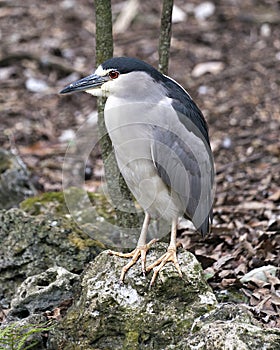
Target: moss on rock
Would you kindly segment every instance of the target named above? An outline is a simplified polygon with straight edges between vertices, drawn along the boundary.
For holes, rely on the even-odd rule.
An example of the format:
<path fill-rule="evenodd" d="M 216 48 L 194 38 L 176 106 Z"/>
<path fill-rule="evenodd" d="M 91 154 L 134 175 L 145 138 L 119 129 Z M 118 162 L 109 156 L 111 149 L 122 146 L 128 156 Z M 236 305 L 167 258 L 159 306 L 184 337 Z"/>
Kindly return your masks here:
<path fill-rule="evenodd" d="M 119 279 L 120 273 L 125 261 L 115 256 L 110 256 L 105 252 L 99 255 L 89 266 L 85 272 L 81 284 L 82 291 L 80 297 L 62 322 L 59 330 L 50 338 L 51 349 L 55 349 L 61 339 L 67 339 L 63 345 L 63 349 L 70 349 L 79 345 L 79 349 L 130 349 L 164 349 L 165 345 L 178 342 L 190 331 L 190 327 L 196 317 L 215 308 L 216 302 L 215 296 L 204 280 L 201 267 L 193 255 L 181 249 L 178 257 L 183 273 L 183 278 L 179 277 L 175 267 L 171 264 L 167 264 L 160 272 L 155 285 L 149 290 L 150 274 L 145 279 L 141 274 L 141 266 L 140 261 L 128 271 L 124 284 L 120 284 Z M 152 262 L 165 252 L 167 245 L 159 243 L 148 253 L 147 264 Z"/>
<path fill-rule="evenodd" d="M 65 217 L 60 217 L 49 214 L 34 216 L 28 214 L 20 209 L 0 210 L 0 254 L 1 258 L 0 271 L 0 300 L 6 300 L 5 303 L 10 299 L 18 285 L 27 277 L 44 271 L 53 266 L 60 266 L 65 268 L 72 272 L 77 273 L 81 272 L 87 263 L 91 261 L 97 254 L 104 250 L 105 246 L 98 241 L 91 238 L 80 228 L 76 225 L 75 221 Z"/>

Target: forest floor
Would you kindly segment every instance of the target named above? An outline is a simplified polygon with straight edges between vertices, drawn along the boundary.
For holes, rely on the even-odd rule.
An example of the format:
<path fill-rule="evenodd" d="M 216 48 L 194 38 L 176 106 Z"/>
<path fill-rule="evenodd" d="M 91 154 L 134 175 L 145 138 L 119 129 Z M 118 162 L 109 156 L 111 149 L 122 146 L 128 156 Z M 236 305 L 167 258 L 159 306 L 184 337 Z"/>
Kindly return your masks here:
<path fill-rule="evenodd" d="M 195 253 L 209 276 L 209 282 L 220 300 L 244 302 L 267 327 L 280 327 L 280 270 L 280 103 L 280 6 L 277 0 L 258 0 L 215 1 L 215 11 L 206 19 L 201 19 L 196 6 L 201 2 L 197 0 L 190 1 L 177 0 L 176 5 L 185 13 L 186 19 L 173 24 L 169 75 L 186 88 L 203 112 L 208 122 L 216 169 L 216 197 L 214 207 L 214 221 L 211 235 L 203 240 L 197 235 L 181 231 L 180 238 L 185 248 Z M 0 94 L 0 146 L 18 153 L 28 167 L 38 190 L 42 192 L 61 190 L 62 179 L 61 171 L 68 142 L 96 111 L 96 100 L 85 93 L 62 96 L 57 93 L 69 83 L 91 73 L 95 66 L 95 42 L 94 5 L 92 0 L 36 1 L 28 0 L 22 1 L 0 1 L 0 35 L 1 39 L 0 70 L 1 89 Z M 115 56 L 129 56 L 138 57 L 157 67 L 158 57 L 157 51 L 160 19 L 160 0 L 152 1 L 141 1 L 136 16 L 127 30 L 114 33 Z M 103 169 L 99 148 L 95 147 L 87 162 L 86 189 L 98 190 L 103 175 Z M 113 15 L 114 21 L 126 2 L 113 1 Z M 264 271 L 262 275 L 254 274 L 241 284 L 240 278 L 249 272 L 262 267 Z"/>

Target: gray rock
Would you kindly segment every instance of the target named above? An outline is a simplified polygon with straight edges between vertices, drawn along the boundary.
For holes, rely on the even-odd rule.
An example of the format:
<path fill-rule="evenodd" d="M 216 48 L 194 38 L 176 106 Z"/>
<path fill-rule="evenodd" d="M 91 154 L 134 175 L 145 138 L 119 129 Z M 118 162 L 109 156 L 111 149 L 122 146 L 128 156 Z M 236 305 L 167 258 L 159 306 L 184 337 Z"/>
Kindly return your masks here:
<path fill-rule="evenodd" d="M 185 344 L 184 349 L 191 350 L 204 349 L 202 350 L 223 349 L 254 350 L 280 350 L 280 330 L 264 328 L 253 318 L 251 313 L 243 306 L 230 304 L 221 304 L 216 309 L 201 319 L 197 319 L 192 328 L 192 331 Z"/>
<path fill-rule="evenodd" d="M 173 264 L 168 264 L 161 270 L 154 286 L 149 290 L 150 274 L 146 277 L 142 277 L 140 261 L 127 272 L 124 285 L 119 283 L 120 272 L 126 261 L 115 256 L 110 256 L 106 251 L 97 256 L 84 272 L 80 284 L 80 294 L 76 299 L 64 318 L 59 322 L 54 324 L 48 329 L 44 329 L 44 317 L 34 314 L 12 324 L 18 335 L 27 329 L 32 335 L 24 344 L 29 346 L 34 339 L 37 343 L 34 349 L 42 349 L 46 346 L 41 335 L 48 333 L 47 349 L 56 350 L 60 349 L 69 350 L 112 350 L 132 350 L 136 349 L 173 350 L 278 350 L 280 343 L 280 329 L 263 329 L 244 306 L 229 304 L 217 304 L 214 294 L 204 280 L 202 270 L 194 255 L 180 249 L 178 257 L 184 278 L 180 278 Z M 18 290 L 18 295 L 12 302 L 13 310 L 28 310 L 28 313 L 40 311 L 45 308 L 55 307 L 59 301 L 72 295 L 72 284 L 79 278 L 62 268 L 53 268 L 44 273 L 27 279 Z M 165 252 L 167 244 L 157 243 L 149 252 L 147 262 L 149 264 Z M 10 323 L 3 326 L 10 327 Z"/>
<path fill-rule="evenodd" d="M 36 190 L 30 180 L 29 174 L 23 162 L 20 157 L 10 152 L 0 148 L 0 209 L 8 209 L 12 207 L 16 207 L 21 201 L 28 197 L 36 195 Z"/>
<path fill-rule="evenodd" d="M 120 272 L 126 261 L 115 256 L 109 256 L 106 251 L 100 254 L 88 267 L 84 273 L 81 283 L 81 294 L 57 328 L 51 331 L 48 340 L 48 348 L 54 350 L 60 349 L 99 350 L 103 349 L 110 350 L 140 350 L 144 349 L 165 350 L 274 350 L 280 349 L 280 330 L 274 329 L 264 329 L 243 305 L 223 304 L 217 305 L 215 296 L 205 281 L 201 267 L 193 255 L 180 249 L 178 257 L 184 278 L 179 277 L 175 268 L 172 264 L 168 264 L 162 269 L 154 286 L 149 290 L 150 274 L 145 278 L 141 275 L 140 261 L 128 271 L 123 285 L 119 283 Z M 157 244 L 149 251 L 147 260 L 148 264 L 160 256 L 166 250 L 167 244 Z"/>
<path fill-rule="evenodd" d="M 22 315 L 27 315 L 46 311 L 47 310 L 51 310 L 56 307 L 65 300 L 73 299 L 73 285 L 79 280 L 79 276 L 68 271 L 62 267 L 55 266 L 39 274 L 29 277 L 19 286 L 11 303 L 11 310 L 9 313 L 8 317 L 16 317 Z"/>
<path fill-rule="evenodd" d="M 128 271 L 124 284 L 120 284 L 119 280 L 121 269 L 127 261 L 115 256 L 109 256 L 106 251 L 100 254 L 89 266 L 85 272 L 81 283 L 82 289 L 80 297 L 69 311 L 57 330 L 50 336 L 49 345 L 50 349 L 78 349 L 165 349 L 167 345 L 177 344 L 188 334 L 195 318 L 206 313 L 215 308 L 216 304 L 216 298 L 204 279 L 201 267 L 194 256 L 186 251 L 180 250 L 178 257 L 184 278 L 180 278 L 173 264 L 168 264 L 162 269 L 154 286 L 149 290 L 150 274 L 145 278 L 141 275 L 140 261 Z M 168 245 L 159 243 L 149 251 L 147 262 L 149 264 L 165 252 Z"/>
<path fill-rule="evenodd" d="M 93 259 L 105 246 L 92 239 L 80 229 L 77 226 L 74 222 L 63 217 L 58 218 L 51 213 L 42 215 L 34 216 L 30 215 L 19 209 L 1 210 L 0 213 L 0 304 L 5 307 L 9 307 L 9 302 L 18 286 L 28 277 L 38 274 L 54 266 L 61 266 L 74 273 L 81 273 L 87 263 Z"/>

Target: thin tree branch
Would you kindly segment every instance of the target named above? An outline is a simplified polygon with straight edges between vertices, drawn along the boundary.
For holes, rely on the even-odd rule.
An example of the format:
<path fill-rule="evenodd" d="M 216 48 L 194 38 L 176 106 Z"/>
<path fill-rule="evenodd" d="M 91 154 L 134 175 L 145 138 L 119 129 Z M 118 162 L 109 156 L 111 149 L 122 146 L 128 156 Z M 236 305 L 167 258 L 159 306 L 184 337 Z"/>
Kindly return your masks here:
<path fill-rule="evenodd" d="M 168 67 L 170 47 L 171 35 L 172 22 L 172 18 L 173 0 L 163 0 L 162 14 L 161 19 L 161 26 L 160 33 L 159 48 L 158 53 L 159 51 L 159 71 L 164 74 L 168 74 Z"/>

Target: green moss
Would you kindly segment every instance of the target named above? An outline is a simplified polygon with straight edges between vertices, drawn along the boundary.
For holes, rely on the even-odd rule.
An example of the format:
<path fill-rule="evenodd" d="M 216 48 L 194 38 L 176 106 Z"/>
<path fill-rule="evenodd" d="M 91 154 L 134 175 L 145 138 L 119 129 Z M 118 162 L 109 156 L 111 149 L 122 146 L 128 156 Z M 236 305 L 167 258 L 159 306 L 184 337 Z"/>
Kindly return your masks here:
<path fill-rule="evenodd" d="M 113 220 L 115 223 L 116 219 L 116 214 L 114 209 L 107 199 L 103 194 L 97 193 L 93 193 L 87 192 L 91 203 L 95 207 L 98 214 L 108 220 Z"/>
<path fill-rule="evenodd" d="M 229 288 L 225 289 L 227 290 L 219 290 L 215 292 L 216 297 L 219 302 L 223 302 L 223 303 L 227 302 L 242 303 L 247 303 L 245 302 L 249 299 L 238 289 L 233 287 Z"/>
<path fill-rule="evenodd" d="M 104 195 L 100 193 L 93 193 L 87 192 L 82 189 L 72 187 L 62 192 L 47 192 L 35 197 L 29 198 L 20 203 L 20 208 L 30 214 L 36 216 L 41 214 L 66 215 L 70 214 L 74 217 L 80 219 L 80 222 L 86 223 L 87 222 L 92 222 L 94 218 L 101 217 L 109 222 L 113 224 L 116 223 L 116 215 L 112 206 Z"/>
<path fill-rule="evenodd" d="M 96 246 L 98 240 L 104 243 L 99 245 L 99 248 L 104 249 L 104 244 L 108 247 L 112 247 L 116 245 L 110 239 L 115 236 L 115 230 L 114 225 L 117 225 L 115 212 L 105 195 L 98 193 L 89 193 L 79 188 L 71 187 L 62 192 L 50 192 L 24 200 L 20 205 L 21 209 L 33 216 L 39 216 L 44 215 L 48 217 L 52 220 L 62 221 L 66 231 L 68 228 L 70 232 L 74 231 L 68 238 L 72 245 L 82 250 L 88 247 Z"/>
<path fill-rule="evenodd" d="M 68 211 L 64 200 L 64 196 L 62 192 L 47 192 L 43 194 L 38 196 L 25 199 L 24 201 L 20 203 L 20 208 L 26 212 L 32 215 L 36 216 L 42 214 L 50 213 L 55 214 L 64 214 L 68 213 Z"/>
<path fill-rule="evenodd" d="M 139 332 L 135 330 L 131 330 L 126 333 L 126 338 L 124 342 L 124 349 L 131 350 L 138 350 L 139 348 L 138 342 L 139 336 Z"/>
<path fill-rule="evenodd" d="M 94 247 L 102 249 L 104 249 L 106 248 L 104 244 L 96 240 L 90 238 L 86 235 L 85 235 L 83 231 L 79 230 L 77 230 L 73 232 L 67 237 L 72 245 L 81 250 L 83 250 L 89 247 Z"/>

